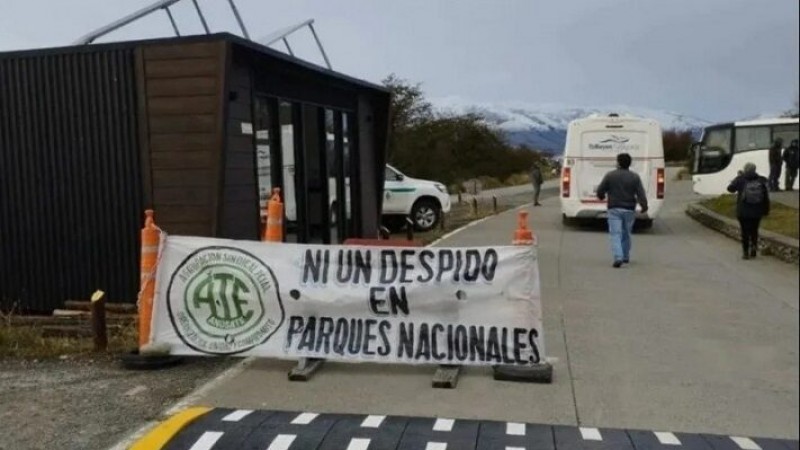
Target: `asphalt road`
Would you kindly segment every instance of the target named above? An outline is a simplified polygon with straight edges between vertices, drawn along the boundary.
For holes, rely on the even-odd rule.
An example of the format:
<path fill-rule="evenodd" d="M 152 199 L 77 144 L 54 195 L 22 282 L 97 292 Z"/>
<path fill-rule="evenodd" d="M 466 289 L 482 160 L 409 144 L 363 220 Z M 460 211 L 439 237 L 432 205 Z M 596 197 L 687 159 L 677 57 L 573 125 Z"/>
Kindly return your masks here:
<path fill-rule="evenodd" d="M 292 362 L 250 359 L 240 370 L 191 399 L 190 403 L 218 407 L 360 414 L 375 414 L 541 423 L 546 424 L 798 439 L 798 267 L 767 258 L 742 262 L 738 244 L 693 222 L 682 211 L 692 196 L 688 182 L 669 184 L 667 204 L 652 230 L 635 236 L 631 265 L 613 270 L 606 235 L 602 228 L 574 229 L 562 227 L 557 198 L 550 189 L 542 207 L 531 210 L 532 225 L 538 235 L 546 350 L 554 366 L 554 383 L 542 385 L 493 381 L 489 369 L 464 370 L 456 390 L 431 389 L 432 367 L 421 367 L 328 363 L 308 383 L 286 381 Z M 515 225 L 515 213 L 508 212 L 459 232 L 440 244 L 451 246 L 509 244 Z"/>

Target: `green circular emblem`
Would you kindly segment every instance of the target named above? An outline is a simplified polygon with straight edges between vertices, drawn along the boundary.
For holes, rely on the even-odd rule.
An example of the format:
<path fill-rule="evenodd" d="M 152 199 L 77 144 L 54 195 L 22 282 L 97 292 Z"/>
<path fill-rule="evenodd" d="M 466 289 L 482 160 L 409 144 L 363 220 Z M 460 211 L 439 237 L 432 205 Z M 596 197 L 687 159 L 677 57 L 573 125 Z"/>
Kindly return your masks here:
<path fill-rule="evenodd" d="M 185 259 L 173 273 L 168 290 L 168 307 L 172 323 L 179 337 L 190 347 L 203 353 L 222 354 L 231 354 L 243 352 L 263 343 L 276 331 L 283 321 L 284 313 L 278 293 L 277 280 L 269 267 L 250 253 L 232 247 L 209 247 L 198 250 Z"/>

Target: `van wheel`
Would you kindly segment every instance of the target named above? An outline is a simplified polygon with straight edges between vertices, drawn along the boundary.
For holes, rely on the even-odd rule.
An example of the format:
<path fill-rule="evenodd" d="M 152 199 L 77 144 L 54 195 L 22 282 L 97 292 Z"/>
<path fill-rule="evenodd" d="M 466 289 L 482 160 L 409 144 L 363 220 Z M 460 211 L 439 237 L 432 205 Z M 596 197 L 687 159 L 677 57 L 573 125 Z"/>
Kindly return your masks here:
<path fill-rule="evenodd" d="M 441 209 L 438 203 L 435 201 L 426 199 L 419 200 L 413 205 L 410 216 L 414 224 L 415 229 L 420 232 L 425 232 L 434 228 L 439 222 L 441 218 Z"/>
<path fill-rule="evenodd" d="M 567 226 L 574 227 L 572 226 L 577 226 L 578 222 L 576 218 L 568 217 L 564 214 L 562 214 L 562 225 Z"/>
<path fill-rule="evenodd" d="M 648 230 L 652 228 L 653 226 L 653 219 L 643 219 L 641 220 L 637 220 L 635 224 L 635 227 L 639 230 Z"/>

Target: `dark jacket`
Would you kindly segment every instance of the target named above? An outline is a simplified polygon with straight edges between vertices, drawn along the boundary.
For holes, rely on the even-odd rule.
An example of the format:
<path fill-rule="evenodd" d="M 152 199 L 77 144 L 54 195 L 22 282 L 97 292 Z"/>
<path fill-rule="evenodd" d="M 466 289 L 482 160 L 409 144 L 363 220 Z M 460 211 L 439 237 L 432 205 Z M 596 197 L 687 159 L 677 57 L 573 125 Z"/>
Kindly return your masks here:
<path fill-rule="evenodd" d="M 796 146 L 790 146 L 784 150 L 783 155 L 783 161 L 785 162 L 788 169 L 797 170 L 800 165 L 800 147 Z"/>
<path fill-rule="evenodd" d="M 771 166 L 778 166 L 782 165 L 781 146 L 777 145 L 773 145 L 769 151 L 769 162 Z"/>
<path fill-rule="evenodd" d="M 627 169 L 617 169 L 606 174 L 597 189 L 597 197 L 601 200 L 605 200 L 606 196 L 608 197 L 608 209 L 620 208 L 622 209 L 635 210 L 637 203 L 641 205 L 642 210 L 647 210 L 648 206 L 646 194 L 639 175 L 634 172 Z"/>
<path fill-rule="evenodd" d="M 769 214 L 770 206 L 768 183 L 767 179 L 754 172 L 743 174 L 736 177 L 730 184 L 727 189 L 730 193 L 737 193 L 737 218 L 760 218 Z M 756 205 L 745 203 L 743 199 L 743 193 L 746 182 L 757 178 L 763 184 L 765 200 L 762 204 Z"/>
<path fill-rule="evenodd" d="M 538 166 L 534 166 L 531 172 L 531 181 L 533 184 L 540 185 L 543 183 L 543 176 L 541 170 Z"/>

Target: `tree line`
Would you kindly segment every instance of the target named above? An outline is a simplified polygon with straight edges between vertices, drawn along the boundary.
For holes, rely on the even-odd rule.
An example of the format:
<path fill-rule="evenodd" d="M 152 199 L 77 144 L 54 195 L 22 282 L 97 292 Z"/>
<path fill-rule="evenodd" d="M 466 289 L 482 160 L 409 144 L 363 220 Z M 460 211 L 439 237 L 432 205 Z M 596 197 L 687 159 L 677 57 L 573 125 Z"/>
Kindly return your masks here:
<path fill-rule="evenodd" d="M 545 155 L 531 148 L 512 146 L 506 142 L 501 132 L 488 126 L 479 115 L 437 113 L 426 99 L 419 84 L 412 84 L 391 74 L 382 83 L 392 92 L 392 100 L 390 122 L 389 163 L 412 176 L 439 181 L 449 186 L 459 185 L 468 180 L 479 178 L 490 178 L 505 184 L 511 180 L 529 172 L 535 164 L 544 168 L 548 167 L 548 160 Z"/>

